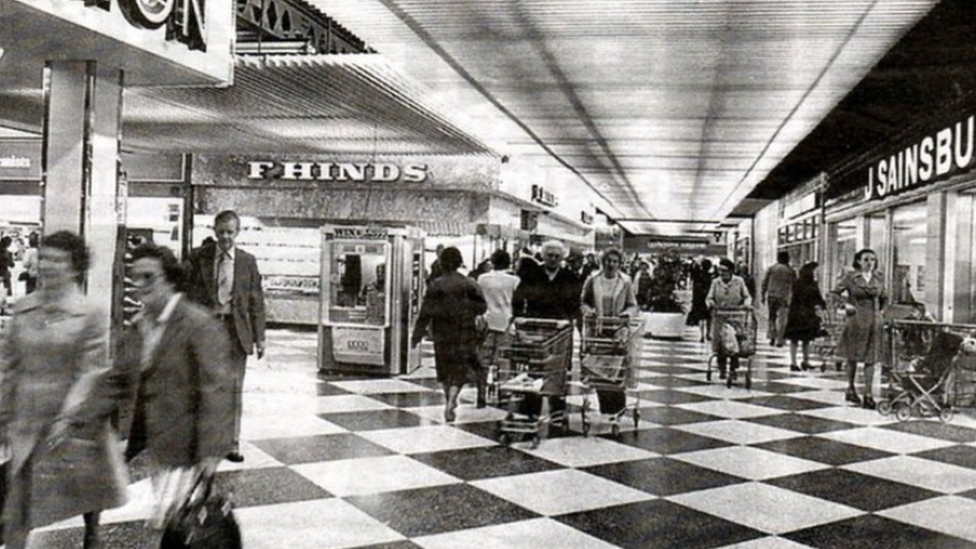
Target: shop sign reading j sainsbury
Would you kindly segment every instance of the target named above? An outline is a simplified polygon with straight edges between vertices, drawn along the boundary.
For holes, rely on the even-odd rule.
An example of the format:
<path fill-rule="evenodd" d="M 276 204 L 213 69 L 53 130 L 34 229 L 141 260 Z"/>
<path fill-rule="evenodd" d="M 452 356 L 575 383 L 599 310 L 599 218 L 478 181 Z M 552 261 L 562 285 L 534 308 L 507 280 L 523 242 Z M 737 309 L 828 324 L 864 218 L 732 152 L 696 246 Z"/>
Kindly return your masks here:
<path fill-rule="evenodd" d="M 938 130 L 891 154 L 875 161 L 868 168 L 865 196 L 866 200 L 879 200 L 946 179 L 971 168 L 974 161 L 974 126 L 976 115 Z"/>

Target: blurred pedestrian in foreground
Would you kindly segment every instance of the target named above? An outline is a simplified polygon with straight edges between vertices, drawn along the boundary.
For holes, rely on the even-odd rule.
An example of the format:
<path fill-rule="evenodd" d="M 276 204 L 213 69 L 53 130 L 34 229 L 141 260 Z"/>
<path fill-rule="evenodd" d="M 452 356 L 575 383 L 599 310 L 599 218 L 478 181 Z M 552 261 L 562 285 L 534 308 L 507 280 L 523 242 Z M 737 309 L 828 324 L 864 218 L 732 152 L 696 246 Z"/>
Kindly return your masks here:
<path fill-rule="evenodd" d="M 129 460 L 144 451 L 155 472 L 153 484 L 157 499 L 149 520 L 150 527 L 163 528 L 167 516 L 183 501 L 197 479 L 212 478 L 220 461 L 231 449 L 233 442 L 233 385 L 226 332 L 207 310 L 191 302 L 176 290 L 183 272 L 172 251 L 154 244 L 146 244 L 132 251 L 131 278 L 136 286 L 138 297 L 146 308 L 133 319 L 138 329 L 128 333 L 120 350 L 116 368 L 117 386 L 122 388 L 121 397 L 134 400 L 134 415 L 125 456 Z"/>
<path fill-rule="evenodd" d="M 8 491 L 3 514 L 7 549 L 26 548 L 29 530 L 82 514 L 85 522 L 84 549 L 100 547 L 98 536 L 99 511 L 123 505 L 127 480 L 117 438 L 97 397 L 97 389 L 110 371 L 107 355 L 107 317 L 86 301 L 79 285 L 89 265 L 89 253 L 81 237 L 64 231 L 45 237 L 39 258 L 40 290 L 19 299 L 12 322 L 5 331 L 3 348 L 0 352 L 0 424 L 5 442 L 10 445 L 11 459 L 8 465 Z"/>

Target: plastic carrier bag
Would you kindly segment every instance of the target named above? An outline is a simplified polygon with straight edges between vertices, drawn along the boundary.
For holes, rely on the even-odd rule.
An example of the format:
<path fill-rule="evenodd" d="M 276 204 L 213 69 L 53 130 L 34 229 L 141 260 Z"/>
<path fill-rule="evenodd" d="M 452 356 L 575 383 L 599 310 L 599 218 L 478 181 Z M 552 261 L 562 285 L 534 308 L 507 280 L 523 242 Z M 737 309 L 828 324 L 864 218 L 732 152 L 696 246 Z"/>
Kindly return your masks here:
<path fill-rule="evenodd" d="M 724 356 L 731 356 L 736 355 L 740 352 L 740 347 L 735 328 L 729 323 L 723 323 L 720 334 L 720 347 L 721 351 Z"/>

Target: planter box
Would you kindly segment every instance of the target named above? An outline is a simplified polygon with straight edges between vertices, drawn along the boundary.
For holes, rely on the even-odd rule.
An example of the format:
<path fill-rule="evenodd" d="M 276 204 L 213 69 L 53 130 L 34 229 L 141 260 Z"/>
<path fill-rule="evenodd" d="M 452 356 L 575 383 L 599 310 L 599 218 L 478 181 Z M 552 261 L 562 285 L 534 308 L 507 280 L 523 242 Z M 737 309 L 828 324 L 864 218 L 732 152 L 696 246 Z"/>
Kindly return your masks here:
<path fill-rule="evenodd" d="M 685 313 L 668 313 L 647 312 L 643 313 L 645 321 L 645 335 L 657 338 L 669 338 L 680 339 L 683 335 L 685 328 Z"/>

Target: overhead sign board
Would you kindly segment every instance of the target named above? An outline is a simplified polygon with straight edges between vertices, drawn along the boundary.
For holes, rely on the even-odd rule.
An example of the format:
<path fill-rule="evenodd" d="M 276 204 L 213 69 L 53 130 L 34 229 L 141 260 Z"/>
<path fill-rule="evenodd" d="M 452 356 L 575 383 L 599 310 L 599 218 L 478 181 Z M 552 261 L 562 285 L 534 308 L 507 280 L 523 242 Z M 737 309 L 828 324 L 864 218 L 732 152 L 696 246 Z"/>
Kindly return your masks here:
<path fill-rule="evenodd" d="M 974 131 L 976 131 L 976 115 L 972 115 L 967 118 L 949 124 L 915 140 L 902 148 L 875 160 L 868 167 L 866 177 L 865 196 L 866 200 L 878 200 L 943 180 L 971 169 L 976 158 L 974 151 Z"/>
<path fill-rule="evenodd" d="M 6 50 L 4 63 L 32 64 L 35 70 L 46 61 L 93 60 L 101 66 L 126 70 L 126 85 L 219 85 L 231 83 L 233 74 L 233 46 L 236 25 L 233 3 L 227 0 L 4 0 L 5 9 L 0 14 L 0 46 Z"/>

